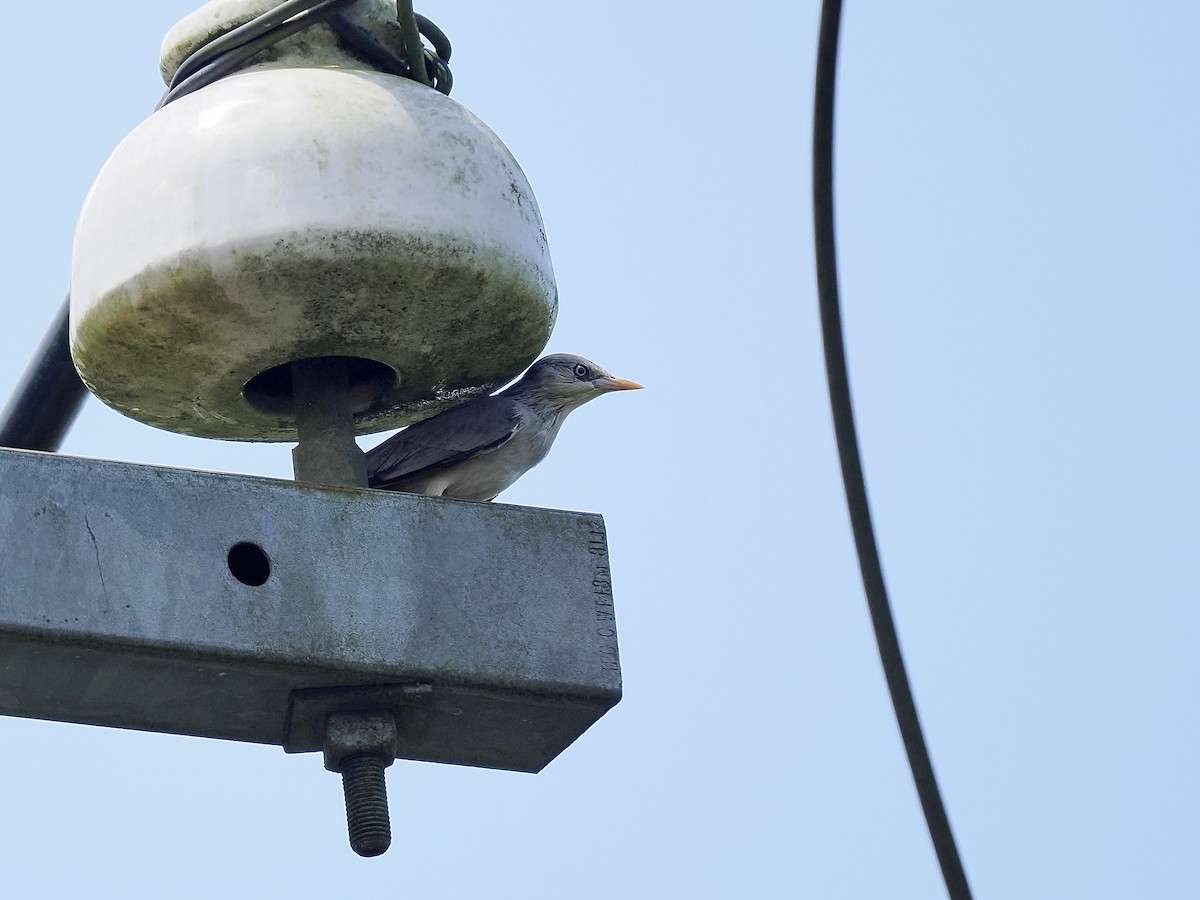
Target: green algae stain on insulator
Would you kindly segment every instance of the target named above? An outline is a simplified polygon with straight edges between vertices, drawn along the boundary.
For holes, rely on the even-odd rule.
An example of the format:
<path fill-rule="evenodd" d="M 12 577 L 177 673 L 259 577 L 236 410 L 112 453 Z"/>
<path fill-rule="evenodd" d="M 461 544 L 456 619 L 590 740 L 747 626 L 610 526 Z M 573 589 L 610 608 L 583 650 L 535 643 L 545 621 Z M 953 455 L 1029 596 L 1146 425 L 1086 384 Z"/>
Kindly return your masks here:
<path fill-rule="evenodd" d="M 90 192 L 77 227 L 72 279 L 71 346 L 76 365 L 89 388 L 110 406 L 149 425 L 196 436 L 246 440 L 294 440 L 294 422 L 287 405 L 262 402 L 271 373 L 299 358 L 342 355 L 362 362 L 363 394 L 354 411 L 360 432 L 397 427 L 502 384 L 520 372 L 546 346 L 557 311 L 557 292 L 542 219 L 527 178 L 498 137 L 460 104 L 413 81 L 369 70 L 320 27 L 276 45 L 271 57 L 165 106 L 138 127 L 113 153 Z M 252 1 L 212 2 L 175 27 L 164 46 L 163 71 L 169 78 L 186 50 L 259 10 Z M 356 13 L 361 23 L 383 29 L 389 3 L 372 1 Z"/>

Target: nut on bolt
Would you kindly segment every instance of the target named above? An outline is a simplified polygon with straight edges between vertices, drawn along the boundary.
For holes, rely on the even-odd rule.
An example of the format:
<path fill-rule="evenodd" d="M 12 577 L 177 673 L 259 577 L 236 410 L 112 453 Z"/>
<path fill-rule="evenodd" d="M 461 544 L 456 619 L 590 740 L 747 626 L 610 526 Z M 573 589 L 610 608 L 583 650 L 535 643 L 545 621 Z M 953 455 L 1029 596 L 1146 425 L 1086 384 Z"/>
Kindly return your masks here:
<path fill-rule="evenodd" d="M 391 834 L 386 791 L 385 770 L 395 759 L 397 732 L 395 718 L 389 714 L 365 713 L 331 713 L 326 720 L 324 747 L 324 763 L 327 770 L 342 773 L 350 844 L 356 854 L 366 857 L 381 855 L 390 847 Z"/>

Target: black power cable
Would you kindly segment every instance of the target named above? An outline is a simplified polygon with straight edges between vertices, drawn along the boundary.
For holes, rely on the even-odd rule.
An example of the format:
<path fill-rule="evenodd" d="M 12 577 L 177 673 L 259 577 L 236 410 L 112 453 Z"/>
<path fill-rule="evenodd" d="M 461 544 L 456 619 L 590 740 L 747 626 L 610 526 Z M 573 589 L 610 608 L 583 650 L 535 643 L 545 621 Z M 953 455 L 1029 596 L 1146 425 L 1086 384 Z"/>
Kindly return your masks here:
<path fill-rule="evenodd" d="M 253 19 L 221 35 L 195 50 L 182 62 L 173 76 L 159 107 L 197 90 L 239 69 L 260 52 L 288 37 L 320 22 L 327 22 L 340 38 L 374 66 L 387 73 L 420 81 L 447 95 L 453 82 L 447 65 L 450 55 L 450 44 L 444 33 L 427 18 L 407 10 L 399 26 L 405 34 L 411 29 L 413 46 L 411 56 L 421 58 L 416 66 L 393 53 L 367 31 L 351 22 L 343 13 L 356 0 L 288 0 Z M 425 49 L 419 40 L 421 35 L 428 37 L 435 48 L 431 51 Z"/>
<path fill-rule="evenodd" d="M 355 0 L 290 0 L 285 3 L 230 31 L 197 49 L 181 63 L 159 104 L 160 108 L 235 71 L 259 53 L 289 36 L 336 15 Z"/>
<path fill-rule="evenodd" d="M 156 110 L 237 70 L 252 57 L 294 33 L 324 20 L 358 54 L 384 73 L 417 79 L 448 95 L 454 82 L 447 64 L 452 50 L 448 38 L 430 19 L 411 12 L 411 30 L 428 39 L 433 49 L 413 46 L 411 56 L 421 56 L 426 79 L 421 79 L 409 60 L 393 53 L 364 29 L 357 26 L 340 12 L 355 0 L 288 0 L 197 48 L 180 65 Z M 86 399 L 87 391 L 76 372 L 69 351 L 69 297 L 61 306 L 11 398 L 0 414 L 0 447 L 56 452 Z"/>
<path fill-rule="evenodd" d="M 0 415 L 0 447 L 53 452 L 57 450 L 86 399 L 87 390 L 76 372 L 70 356 L 68 337 L 69 301 L 63 301 L 11 399 Z"/>
<path fill-rule="evenodd" d="M 888 597 L 870 511 L 854 419 L 841 318 L 836 255 L 833 192 L 833 142 L 837 59 L 842 0 L 823 0 L 815 85 L 813 140 L 813 185 L 814 229 L 819 305 L 831 407 L 848 507 L 866 596 L 884 673 L 915 784 L 948 893 L 952 900 L 970 900 L 971 892 L 941 796 L 911 690 Z"/>

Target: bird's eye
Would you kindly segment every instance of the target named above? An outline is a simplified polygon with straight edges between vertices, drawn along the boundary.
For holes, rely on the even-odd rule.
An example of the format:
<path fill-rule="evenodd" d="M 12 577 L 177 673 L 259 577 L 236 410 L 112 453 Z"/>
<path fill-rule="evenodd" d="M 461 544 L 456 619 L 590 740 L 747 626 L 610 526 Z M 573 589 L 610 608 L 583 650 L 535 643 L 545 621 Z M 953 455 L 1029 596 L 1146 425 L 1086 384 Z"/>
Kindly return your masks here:
<path fill-rule="evenodd" d="M 573 372 L 576 377 L 582 379 L 587 377 L 589 373 L 588 368 L 584 365 L 578 364 L 573 367 Z"/>

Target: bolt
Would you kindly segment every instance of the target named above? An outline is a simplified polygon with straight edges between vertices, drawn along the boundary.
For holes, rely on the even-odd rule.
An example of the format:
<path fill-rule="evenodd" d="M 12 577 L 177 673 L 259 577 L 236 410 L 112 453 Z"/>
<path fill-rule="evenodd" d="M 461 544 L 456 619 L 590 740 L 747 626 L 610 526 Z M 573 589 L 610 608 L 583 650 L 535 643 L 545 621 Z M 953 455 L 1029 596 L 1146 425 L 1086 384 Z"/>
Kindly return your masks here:
<path fill-rule="evenodd" d="M 396 721 L 391 713 L 338 712 L 327 715 L 324 742 L 324 759 L 326 769 L 342 774 L 350 844 L 356 854 L 366 857 L 379 856 L 390 847 L 391 835 L 385 777 L 385 769 L 395 760 L 397 735 Z"/>
<path fill-rule="evenodd" d="M 351 487 L 368 487 L 364 454 L 355 441 L 355 423 L 349 387 L 346 359 L 341 357 L 315 357 L 292 362 L 291 371 L 298 443 L 292 452 L 296 480 L 325 485 Z"/>
<path fill-rule="evenodd" d="M 350 843 L 354 853 L 364 857 L 379 856 L 390 847 L 391 835 L 385 776 L 385 771 L 388 761 L 378 755 L 364 754 L 343 759 L 341 768 Z"/>

